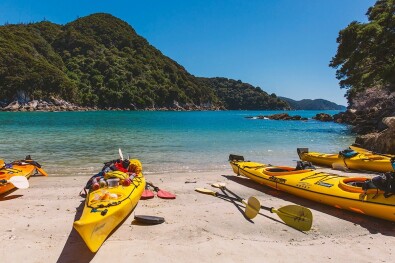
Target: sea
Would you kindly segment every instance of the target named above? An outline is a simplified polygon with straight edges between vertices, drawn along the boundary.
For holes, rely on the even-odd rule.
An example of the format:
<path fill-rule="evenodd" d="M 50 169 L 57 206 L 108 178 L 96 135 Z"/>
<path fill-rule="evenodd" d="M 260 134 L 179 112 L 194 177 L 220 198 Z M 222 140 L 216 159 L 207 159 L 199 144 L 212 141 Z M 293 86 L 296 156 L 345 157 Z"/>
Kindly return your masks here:
<path fill-rule="evenodd" d="M 348 125 L 317 121 L 311 118 L 321 112 L 333 115 L 340 111 L 132 111 L 91 111 L 89 112 L 0 112 L 0 158 L 7 162 L 24 159 L 28 155 L 41 164 L 50 176 L 90 176 L 100 171 L 104 162 L 119 158 L 119 148 L 125 158 L 137 158 L 142 162 L 144 173 L 187 173 L 213 171 L 224 172 L 231 172 L 228 160 L 229 154 L 243 155 L 248 160 L 270 164 L 296 166 L 298 147 L 308 148 L 312 151 L 335 153 L 346 148 L 355 141 L 355 136 Z M 284 121 L 250 118 L 261 115 L 271 115 L 276 113 L 285 113 L 307 117 L 308 121 Z"/>

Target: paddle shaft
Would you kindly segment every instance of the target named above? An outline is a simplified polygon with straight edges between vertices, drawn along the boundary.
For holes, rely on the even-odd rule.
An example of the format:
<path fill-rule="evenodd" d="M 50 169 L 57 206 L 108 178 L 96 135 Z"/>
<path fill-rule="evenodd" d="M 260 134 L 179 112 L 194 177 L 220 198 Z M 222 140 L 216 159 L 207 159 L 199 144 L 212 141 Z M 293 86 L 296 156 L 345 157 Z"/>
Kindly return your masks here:
<path fill-rule="evenodd" d="M 241 203 L 246 204 L 247 204 L 246 200 L 240 199 L 223 194 L 209 190 L 205 189 L 198 188 L 195 190 L 199 192 L 221 198 L 226 199 L 233 201 L 243 202 Z"/>
<path fill-rule="evenodd" d="M 214 196 L 223 198 L 228 199 L 232 201 L 237 201 L 241 202 L 246 205 L 248 203 L 245 200 L 236 198 L 223 194 L 217 192 L 216 191 Z"/>
<path fill-rule="evenodd" d="M 225 186 L 219 186 L 230 193 L 236 197 L 239 201 L 243 200 L 242 198 L 230 190 Z M 263 210 L 264 209 L 271 212 L 272 214 L 273 212 L 273 208 L 267 207 L 262 205 L 260 206 Z"/>

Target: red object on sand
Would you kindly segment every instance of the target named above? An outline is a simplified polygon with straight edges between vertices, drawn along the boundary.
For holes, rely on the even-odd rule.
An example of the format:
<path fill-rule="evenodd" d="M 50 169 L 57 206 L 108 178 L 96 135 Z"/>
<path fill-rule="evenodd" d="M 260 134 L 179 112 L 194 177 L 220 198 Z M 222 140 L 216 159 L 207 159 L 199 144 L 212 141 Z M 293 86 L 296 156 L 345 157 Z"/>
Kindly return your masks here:
<path fill-rule="evenodd" d="M 175 199 L 176 197 L 177 196 L 173 194 L 164 190 L 160 189 L 156 186 L 155 186 L 150 182 L 147 183 L 147 184 L 152 187 L 153 187 L 156 192 L 157 192 L 157 196 L 160 198 L 167 199 Z"/>
<path fill-rule="evenodd" d="M 150 189 L 146 188 L 143 192 L 141 198 L 143 200 L 150 199 L 154 197 L 154 194 Z"/>

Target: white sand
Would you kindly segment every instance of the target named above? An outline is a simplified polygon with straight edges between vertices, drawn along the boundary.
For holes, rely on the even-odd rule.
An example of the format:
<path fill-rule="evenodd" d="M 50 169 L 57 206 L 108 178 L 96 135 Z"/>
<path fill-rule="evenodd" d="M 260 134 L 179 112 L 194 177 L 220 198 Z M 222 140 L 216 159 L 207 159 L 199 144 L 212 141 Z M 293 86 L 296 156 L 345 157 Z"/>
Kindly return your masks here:
<path fill-rule="evenodd" d="M 149 175 L 147 179 L 162 188 L 177 195 L 176 200 L 166 200 L 156 197 L 150 200 L 141 200 L 135 210 L 129 217 L 104 243 L 96 254 L 90 252 L 77 232 L 71 226 L 81 212 L 83 199 L 78 194 L 88 178 L 78 177 L 33 177 L 29 180 L 31 188 L 24 190 L 17 190 L 0 199 L 0 262 L 156 262 L 323 262 L 395 262 L 395 223 L 359 215 L 302 199 L 255 184 L 247 179 L 235 176 L 230 168 L 223 172 L 210 172 Z M 264 210 L 250 222 L 246 220 L 234 204 L 215 197 L 195 192 L 196 186 L 217 190 L 209 185 L 216 182 L 226 182 L 229 189 L 243 197 L 256 196 L 263 205 L 277 208 L 291 204 L 303 205 L 311 209 L 314 217 L 313 228 L 307 232 L 300 232 L 284 224 L 277 215 Z M 165 217 L 166 223 L 153 226 L 136 225 L 133 221 L 133 214 L 155 215 Z"/>

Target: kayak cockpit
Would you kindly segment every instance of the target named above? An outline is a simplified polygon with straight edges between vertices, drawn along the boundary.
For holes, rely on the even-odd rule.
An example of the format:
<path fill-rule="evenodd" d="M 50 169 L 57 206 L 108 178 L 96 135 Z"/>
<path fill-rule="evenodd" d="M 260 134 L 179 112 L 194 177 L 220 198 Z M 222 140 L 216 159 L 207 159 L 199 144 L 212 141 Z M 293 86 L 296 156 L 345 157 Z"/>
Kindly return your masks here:
<path fill-rule="evenodd" d="M 267 175 L 273 176 L 277 176 L 288 175 L 304 173 L 309 172 L 315 170 L 313 169 L 297 169 L 293 167 L 283 166 L 278 166 L 272 167 L 268 166 L 270 167 L 264 167 L 263 169 L 263 173 Z"/>
<path fill-rule="evenodd" d="M 375 189 L 370 189 L 364 190 L 363 187 L 370 179 L 365 177 L 353 177 L 351 178 L 346 178 L 339 180 L 339 188 L 340 188 L 345 191 L 349 192 L 358 193 L 367 193 L 365 194 L 374 193 L 384 193 L 383 191 Z"/>

